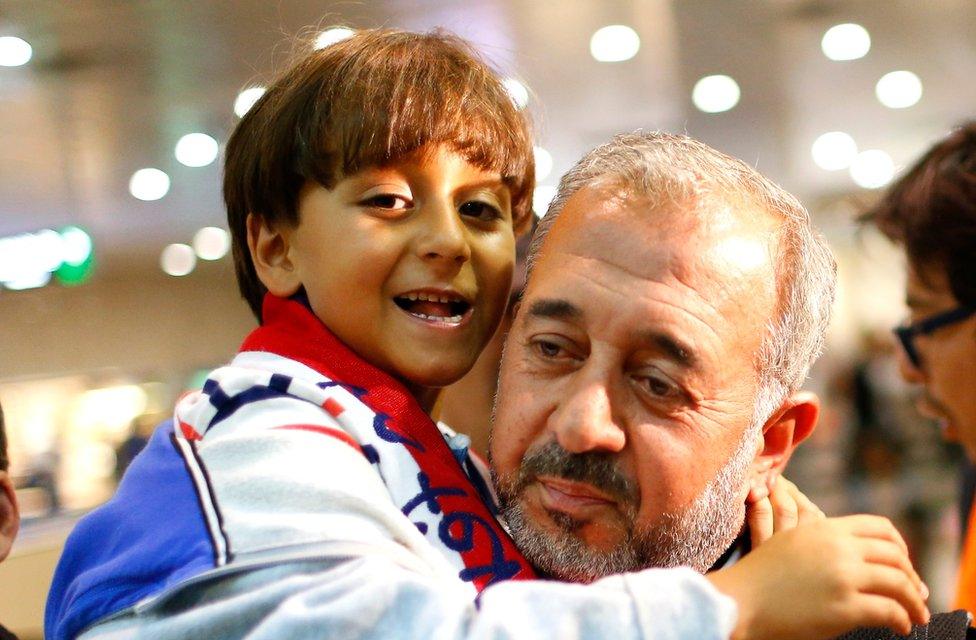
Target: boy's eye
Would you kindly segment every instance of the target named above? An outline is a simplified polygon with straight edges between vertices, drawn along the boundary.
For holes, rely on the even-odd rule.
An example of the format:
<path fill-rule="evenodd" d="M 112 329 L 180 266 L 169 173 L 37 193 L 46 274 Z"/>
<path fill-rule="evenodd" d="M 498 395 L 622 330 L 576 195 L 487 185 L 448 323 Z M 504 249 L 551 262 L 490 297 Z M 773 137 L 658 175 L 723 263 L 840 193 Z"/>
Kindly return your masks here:
<path fill-rule="evenodd" d="M 502 217 L 502 212 L 496 207 L 483 201 L 469 201 L 462 204 L 459 208 L 459 212 L 464 216 L 474 217 L 481 221 L 491 221 Z"/>
<path fill-rule="evenodd" d="M 380 209 L 400 210 L 408 208 L 411 206 L 410 200 L 404 196 L 393 194 L 379 194 L 368 198 L 362 201 L 363 205 Z"/>

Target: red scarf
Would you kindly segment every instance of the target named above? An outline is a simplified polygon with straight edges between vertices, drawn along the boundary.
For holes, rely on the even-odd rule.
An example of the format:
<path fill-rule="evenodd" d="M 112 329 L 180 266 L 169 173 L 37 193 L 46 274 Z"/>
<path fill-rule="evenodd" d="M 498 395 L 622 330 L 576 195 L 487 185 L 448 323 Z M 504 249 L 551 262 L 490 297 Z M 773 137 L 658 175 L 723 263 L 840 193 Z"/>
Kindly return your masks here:
<path fill-rule="evenodd" d="M 254 330 L 244 341 L 240 350 L 271 352 L 301 363 L 348 387 L 358 388 L 359 400 L 376 413 L 387 416 L 382 439 L 405 445 L 421 470 L 428 475 L 432 490 L 427 499 L 435 501 L 442 513 L 440 537 L 447 546 L 460 554 L 466 567 L 461 573 L 462 579 L 472 582 L 479 591 L 490 584 L 505 579 L 531 579 L 536 577 L 535 572 L 497 521 L 452 453 L 439 429 L 404 386 L 388 374 L 364 361 L 339 340 L 307 307 L 298 301 L 266 295 L 263 306 L 263 325 Z"/>

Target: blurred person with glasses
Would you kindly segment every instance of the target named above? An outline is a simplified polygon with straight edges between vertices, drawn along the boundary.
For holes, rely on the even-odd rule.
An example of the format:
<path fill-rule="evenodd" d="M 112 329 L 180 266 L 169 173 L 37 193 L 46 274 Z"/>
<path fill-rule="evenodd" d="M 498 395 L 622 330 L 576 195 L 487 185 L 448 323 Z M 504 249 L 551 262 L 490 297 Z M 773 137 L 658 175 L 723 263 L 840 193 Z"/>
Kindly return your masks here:
<path fill-rule="evenodd" d="M 900 371 L 906 380 L 923 388 L 916 405 L 922 414 L 939 421 L 945 438 L 961 445 L 970 461 L 976 462 L 976 120 L 956 129 L 930 149 L 890 190 L 866 217 L 889 238 L 904 248 L 907 258 L 906 302 L 910 313 L 910 321 L 894 330 L 901 346 Z M 971 515 L 963 552 L 955 607 L 976 611 L 976 526 Z"/>

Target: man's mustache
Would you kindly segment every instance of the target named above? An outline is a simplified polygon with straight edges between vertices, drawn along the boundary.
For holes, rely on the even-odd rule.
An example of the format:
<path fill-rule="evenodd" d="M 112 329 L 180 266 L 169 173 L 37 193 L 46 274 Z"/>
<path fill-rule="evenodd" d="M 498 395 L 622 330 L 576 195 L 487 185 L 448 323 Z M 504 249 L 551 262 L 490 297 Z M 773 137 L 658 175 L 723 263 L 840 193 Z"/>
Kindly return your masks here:
<path fill-rule="evenodd" d="M 570 453 L 554 442 L 549 442 L 527 453 L 520 467 L 517 491 L 520 492 L 529 483 L 541 476 L 554 476 L 578 482 L 590 484 L 606 493 L 623 505 L 637 505 L 638 491 L 635 483 L 623 474 L 618 467 L 614 454 L 602 452 Z"/>

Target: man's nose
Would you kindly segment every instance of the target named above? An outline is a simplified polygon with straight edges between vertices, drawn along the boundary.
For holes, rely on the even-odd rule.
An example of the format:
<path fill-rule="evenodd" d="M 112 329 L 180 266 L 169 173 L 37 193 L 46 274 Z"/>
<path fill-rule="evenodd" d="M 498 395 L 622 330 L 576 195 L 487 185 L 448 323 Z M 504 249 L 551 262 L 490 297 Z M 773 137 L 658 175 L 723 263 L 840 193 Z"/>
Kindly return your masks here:
<path fill-rule="evenodd" d="M 549 418 L 549 426 L 561 447 L 572 453 L 580 453 L 594 451 L 620 452 L 626 444 L 625 432 L 615 419 L 612 401 L 607 384 L 600 381 L 586 380 L 576 386 L 561 400 L 559 405 Z"/>
<path fill-rule="evenodd" d="M 417 253 L 422 259 L 431 263 L 439 263 L 455 269 L 470 259 L 471 251 L 463 221 L 452 203 L 433 201 L 426 204 L 424 214 L 418 221 L 421 227 L 417 242 Z"/>

